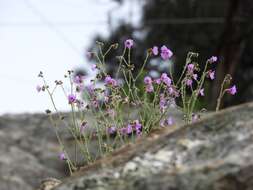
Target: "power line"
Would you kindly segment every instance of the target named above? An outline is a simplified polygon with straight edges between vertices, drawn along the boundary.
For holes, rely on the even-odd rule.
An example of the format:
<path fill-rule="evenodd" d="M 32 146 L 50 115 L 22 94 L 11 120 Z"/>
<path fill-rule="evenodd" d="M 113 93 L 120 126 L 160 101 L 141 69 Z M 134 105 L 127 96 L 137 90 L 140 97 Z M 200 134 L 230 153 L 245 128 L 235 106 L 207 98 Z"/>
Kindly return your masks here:
<path fill-rule="evenodd" d="M 80 57 L 81 53 L 77 47 L 76 49 L 76 47 L 71 40 L 69 40 L 65 34 L 64 34 L 57 28 L 45 17 L 43 13 L 36 8 L 29 0 L 24 0 L 24 2 L 29 9 L 36 15 L 39 17 L 42 22 L 43 23 L 50 29 L 55 32 L 60 39 L 66 44 L 75 52 L 79 55 Z"/>
<path fill-rule="evenodd" d="M 106 20 L 102 20 L 100 21 L 96 21 L 92 22 L 86 21 L 74 21 L 68 22 L 64 21 L 50 22 L 52 26 L 67 27 L 71 27 L 93 25 L 107 25 L 107 21 Z M 20 22 L 4 21 L 0 22 L 0 27 L 36 27 L 40 26 L 44 27 L 44 26 L 48 27 L 48 25 L 47 23 L 35 22 L 27 22 L 18 21 Z"/>

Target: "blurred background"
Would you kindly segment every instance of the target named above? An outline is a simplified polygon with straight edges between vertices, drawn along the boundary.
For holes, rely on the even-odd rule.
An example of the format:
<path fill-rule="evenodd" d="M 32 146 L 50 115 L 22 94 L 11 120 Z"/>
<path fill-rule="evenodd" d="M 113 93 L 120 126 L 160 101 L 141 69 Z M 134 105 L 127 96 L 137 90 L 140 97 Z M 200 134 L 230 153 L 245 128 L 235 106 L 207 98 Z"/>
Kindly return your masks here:
<path fill-rule="evenodd" d="M 137 68 L 142 64 L 145 54 L 145 50 L 151 47 L 165 45 L 175 53 L 172 62 L 174 73 L 177 77 L 182 68 L 188 51 L 200 52 L 199 65 L 204 64 L 205 60 L 214 55 L 218 56 L 219 62 L 215 65 L 216 73 L 216 80 L 206 86 L 206 95 L 201 105 L 210 108 L 214 108 L 221 83 L 226 73 L 232 74 L 233 78 L 232 83 L 238 86 L 238 94 L 232 97 L 226 97 L 223 106 L 233 105 L 253 100 L 253 0 L 121 0 L 0 0 L 0 85 L 1 89 L 0 100 L 0 113 L 41 112 L 50 107 L 48 96 L 36 93 L 36 85 L 41 84 L 37 76 L 39 71 L 43 71 L 46 78 L 50 81 L 63 78 L 64 73 L 69 69 L 82 70 L 91 76 L 90 62 L 86 57 L 86 51 L 93 49 L 96 40 L 102 41 L 109 45 L 116 42 L 120 43 L 121 47 L 114 53 L 109 54 L 107 59 L 109 72 L 113 75 L 115 68 L 115 55 L 119 54 L 125 39 L 133 38 L 135 42 L 134 51 L 134 63 Z M 160 60 L 153 59 L 145 70 L 155 77 L 160 73 L 168 70 L 168 66 L 159 66 Z M 62 94 L 56 94 L 57 106 L 62 110 L 66 110 L 68 106 Z"/>

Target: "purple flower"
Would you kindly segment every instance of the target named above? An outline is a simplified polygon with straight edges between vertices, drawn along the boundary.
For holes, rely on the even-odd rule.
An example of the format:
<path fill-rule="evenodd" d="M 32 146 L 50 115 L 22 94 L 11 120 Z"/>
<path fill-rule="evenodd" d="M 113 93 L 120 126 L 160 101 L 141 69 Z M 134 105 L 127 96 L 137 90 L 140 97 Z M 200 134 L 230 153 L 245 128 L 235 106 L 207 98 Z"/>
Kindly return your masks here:
<path fill-rule="evenodd" d="M 195 65 L 194 67 L 194 64 L 188 64 L 187 68 L 189 73 L 193 73 L 194 69 Z"/>
<path fill-rule="evenodd" d="M 61 152 L 59 155 L 59 159 L 62 160 L 66 160 L 66 156 L 65 156 L 64 152 Z"/>
<path fill-rule="evenodd" d="M 235 95 L 237 93 L 237 89 L 235 85 L 234 84 L 231 88 L 227 89 L 228 93 L 232 94 L 230 95 Z"/>
<path fill-rule="evenodd" d="M 173 118 L 169 116 L 166 121 L 167 125 L 170 126 L 171 126 L 175 123 Z"/>
<path fill-rule="evenodd" d="M 152 53 L 155 55 L 158 55 L 159 53 L 158 47 L 156 46 L 155 45 L 152 49 Z"/>
<path fill-rule="evenodd" d="M 204 89 L 203 88 L 199 90 L 199 94 L 200 96 L 204 96 Z"/>
<path fill-rule="evenodd" d="M 151 85 L 147 85 L 146 88 L 146 92 L 150 93 L 154 91 L 154 88 L 152 84 Z"/>
<path fill-rule="evenodd" d="M 212 63 L 213 63 L 217 61 L 219 59 L 215 56 L 213 56 L 208 60 Z"/>
<path fill-rule="evenodd" d="M 214 81 L 215 75 L 215 71 L 210 71 L 212 70 L 208 71 L 208 75 L 212 81 L 213 79 Z"/>
<path fill-rule="evenodd" d="M 97 69 L 97 65 L 96 64 L 92 64 L 91 66 L 91 70 L 94 71 Z"/>
<path fill-rule="evenodd" d="M 134 42 L 132 39 L 129 39 L 125 41 L 125 47 L 127 47 L 129 49 L 133 46 Z"/>
<path fill-rule="evenodd" d="M 36 87 L 37 92 L 40 92 L 42 89 L 42 87 L 38 85 Z"/>
<path fill-rule="evenodd" d="M 164 45 L 161 47 L 161 56 L 163 60 L 166 60 L 172 57 L 173 56 L 173 52 Z"/>
<path fill-rule="evenodd" d="M 192 122 L 196 122 L 199 118 L 199 115 L 195 114 L 193 114 L 192 117 Z"/>
<path fill-rule="evenodd" d="M 192 86 L 192 80 L 190 79 L 186 79 L 186 85 L 188 86 Z"/>
<path fill-rule="evenodd" d="M 168 86 L 172 85 L 171 84 L 171 79 L 166 75 L 168 74 L 164 73 L 161 75 L 161 80 Z"/>
<path fill-rule="evenodd" d="M 167 105 L 167 102 L 164 96 L 164 94 L 162 94 L 160 95 L 160 99 L 159 103 L 160 109 L 162 112 L 166 109 Z"/>
<path fill-rule="evenodd" d="M 111 134 L 115 134 L 117 130 L 115 126 L 111 126 L 113 127 L 109 127 L 107 130 L 108 133 Z"/>
<path fill-rule="evenodd" d="M 107 86 L 108 85 L 113 86 L 113 87 L 117 86 L 117 81 L 116 80 L 112 78 L 108 75 L 109 76 L 106 76 L 105 80 L 104 80 Z"/>
<path fill-rule="evenodd" d="M 193 74 L 193 79 L 196 80 L 197 80 L 198 75 L 197 74 Z"/>
<path fill-rule="evenodd" d="M 120 129 L 120 133 L 123 135 L 127 134 L 127 129 L 128 128 L 124 127 Z"/>
<path fill-rule="evenodd" d="M 151 85 L 152 83 L 152 78 L 148 76 L 147 75 L 144 79 L 144 83 L 147 85 Z"/>
<path fill-rule="evenodd" d="M 74 94 L 70 94 L 69 96 L 68 94 L 68 100 L 69 104 L 75 103 L 76 100 L 76 96 Z"/>
<path fill-rule="evenodd" d="M 127 134 L 131 134 L 133 131 L 133 129 L 131 124 L 128 124 L 127 129 L 126 127 L 126 132 Z"/>
<path fill-rule="evenodd" d="M 135 120 L 133 127 L 135 128 L 136 132 L 139 131 L 141 131 L 142 127 L 142 126 L 139 122 L 139 120 Z"/>
<path fill-rule="evenodd" d="M 168 89 L 168 93 L 171 95 L 175 94 L 174 93 L 174 91 L 173 87 L 169 87 Z"/>
<path fill-rule="evenodd" d="M 74 83 L 78 84 L 82 84 L 84 79 L 84 76 L 82 75 L 77 75 L 76 77 L 75 75 L 74 81 L 73 79 Z"/>
<path fill-rule="evenodd" d="M 157 85 L 161 84 L 161 79 L 159 78 L 154 80 L 156 84 L 159 84 Z"/>
<path fill-rule="evenodd" d="M 89 95 L 93 95 L 95 91 L 95 87 L 94 84 L 91 84 L 87 86 L 87 90 L 89 94 Z"/>

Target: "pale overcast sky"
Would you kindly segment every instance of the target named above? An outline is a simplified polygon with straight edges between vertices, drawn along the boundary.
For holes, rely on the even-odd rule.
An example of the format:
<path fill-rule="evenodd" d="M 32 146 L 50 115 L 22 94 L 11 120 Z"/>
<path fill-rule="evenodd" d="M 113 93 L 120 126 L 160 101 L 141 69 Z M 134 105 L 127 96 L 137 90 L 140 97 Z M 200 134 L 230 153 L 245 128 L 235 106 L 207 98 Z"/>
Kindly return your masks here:
<path fill-rule="evenodd" d="M 41 112 L 51 107 L 48 96 L 36 93 L 35 86 L 41 82 L 36 76 L 41 69 L 50 82 L 56 79 L 61 79 L 66 70 L 81 67 L 85 68 L 90 67 L 86 64 L 85 55 L 85 50 L 89 45 L 95 34 L 99 34 L 108 35 L 108 19 L 107 15 L 108 11 L 114 9 L 113 19 L 115 25 L 118 19 L 129 19 L 128 14 L 131 9 L 135 19 L 131 22 L 137 22 L 141 11 L 130 3 L 132 0 L 126 1 L 125 5 L 121 9 L 117 8 L 117 3 L 107 0 L 0 0 L 0 86 L 1 90 L 0 99 L 0 114 L 9 113 L 36 112 Z M 59 94 L 57 96 L 57 103 L 59 108 L 65 110 L 68 108 L 64 97 Z"/>

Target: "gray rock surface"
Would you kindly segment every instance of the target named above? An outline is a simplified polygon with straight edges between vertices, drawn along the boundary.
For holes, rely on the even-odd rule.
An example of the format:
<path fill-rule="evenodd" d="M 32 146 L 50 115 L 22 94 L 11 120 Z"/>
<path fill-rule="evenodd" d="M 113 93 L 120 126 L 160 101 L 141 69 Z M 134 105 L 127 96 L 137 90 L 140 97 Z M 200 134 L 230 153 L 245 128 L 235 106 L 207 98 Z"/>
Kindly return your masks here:
<path fill-rule="evenodd" d="M 59 150 L 59 147 L 55 137 L 54 132 L 46 114 L 20 114 L 18 115 L 6 115 L 0 116 L 0 190 L 32 190 L 39 186 L 42 179 L 48 177 L 53 177 L 60 178 L 64 176 L 65 165 L 56 158 Z"/>
<path fill-rule="evenodd" d="M 111 156 L 105 158 L 98 161 L 94 164 L 83 168 L 73 176 L 65 179 L 55 190 L 141 190 L 239 190 L 249 190 L 253 189 L 253 103 L 249 103 L 240 106 L 227 109 L 216 114 L 210 114 L 200 121 L 190 125 L 181 126 L 155 131 L 147 138 L 140 139 L 137 143 L 128 145 L 117 151 Z"/>

